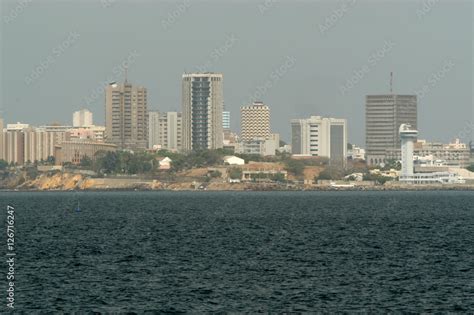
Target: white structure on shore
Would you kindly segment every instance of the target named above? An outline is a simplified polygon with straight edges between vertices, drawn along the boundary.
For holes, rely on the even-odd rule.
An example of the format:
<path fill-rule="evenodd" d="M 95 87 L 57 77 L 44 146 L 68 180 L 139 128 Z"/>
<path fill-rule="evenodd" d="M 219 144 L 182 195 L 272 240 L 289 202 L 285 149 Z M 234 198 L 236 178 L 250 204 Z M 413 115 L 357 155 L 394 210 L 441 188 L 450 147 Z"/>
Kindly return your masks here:
<path fill-rule="evenodd" d="M 466 180 L 454 173 L 446 172 L 422 173 L 414 173 L 413 153 L 414 149 L 414 143 L 418 134 L 418 130 L 412 129 L 410 124 L 402 124 L 399 129 L 401 144 L 402 168 L 399 181 L 407 183 L 414 184 L 464 184 Z"/>

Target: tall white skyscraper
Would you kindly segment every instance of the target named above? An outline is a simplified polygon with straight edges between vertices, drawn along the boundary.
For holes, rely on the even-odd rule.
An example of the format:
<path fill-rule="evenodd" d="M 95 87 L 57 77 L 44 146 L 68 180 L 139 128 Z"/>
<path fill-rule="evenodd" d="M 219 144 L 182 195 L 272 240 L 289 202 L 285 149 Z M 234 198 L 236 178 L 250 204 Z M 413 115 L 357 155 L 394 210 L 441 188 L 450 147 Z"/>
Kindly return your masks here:
<path fill-rule="evenodd" d="M 217 149 L 223 147 L 223 125 L 222 121 L 223 117 L 223 75 L 216 73 L 193 73 L 182 75 L 182 97 L 183 123 L 182 146 L 184 150 Z"/>
<path fill-rule="evenodd" d="M 407 124 L 402 124 L 399 129 L 399 133 L 401 142 L 401 147 L 402 167 L 401 172 L 400 179 L 412 178 L 414 174 L 414 165 L 413 161 L 414 143 L 416 140 L 418 135 L 418 131 L 414 129 L 411 129 L 411 125 Z"/>
<path fill-rule="evenodd" d="M 318 116 L 312 116 L 308 119 L 295 119 L 291 120 L 292 138 L 292 153 L 298 155 L 319 156 L 329 158 L 332 163 L 345 163 L 347 156 L 347 119 L 325 118 Z"/>
<path fill-rule="evenodd" d="M 87 109 L 82 109 L 73 113 L 73 126 L 76 127 L 92 126 L 93 124 L 93 114 Z"/>

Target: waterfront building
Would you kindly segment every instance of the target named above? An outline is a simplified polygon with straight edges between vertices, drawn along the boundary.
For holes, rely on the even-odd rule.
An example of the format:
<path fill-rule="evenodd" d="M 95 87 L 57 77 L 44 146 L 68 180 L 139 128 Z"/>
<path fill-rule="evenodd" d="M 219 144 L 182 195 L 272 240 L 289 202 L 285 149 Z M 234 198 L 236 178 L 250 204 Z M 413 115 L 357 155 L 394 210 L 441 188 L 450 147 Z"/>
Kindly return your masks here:
<path fill-rule="evenodd" d="M 0 117 L 0 160 L 5 160 L 3 144 L 3 140 L 4 126 L 4 122 L 2 117 Z"/>
<path fill-rule="evenodd" d="M 183 150 L 219 149 L 223 147 L 223 98 L 223 75 L 216 73 L 193 73 L 182 75 L 182 112 L 183 117 L 182 130 L 182 146 Z"/>
<path fill-rule="evenodd" d="M 88 141 L 64 141 L 60 144 L 54 146 L 54 154 L 55 160 L 57 165 L 61 165 L 65 163 L 71 163 L 75 165 L 79 165 L 86 156 L 93 161 L 95 161 L 97 157 L 97 152 L 112 152 L 117 150 L 117 145 L 111 144 Z"/>
<path fill-rule="evenodd" d="M 253 104 L 246 106 L 241 107 L 241 137 L 242 141 L 250 141 L 254 139 L 269 139 L 271 131 L 270 124 L 270 111 L 269 107 L 262 102 L 254 102 Z"/>
<path fill-rule="evenodd" d="M 347 156 L 347 119 L 325 118 L 318 116 L 312 116 L 307 119 L 295 119 L 291 120 L 292 141 L 292 154 L 301 155 L 327 157 L 334 164 L 345 164 Z"/>
<path fill-rule="evenodd" d="M 449 167 L 458 167 L 463 168 L 470 165 L 470 152 L 467 144 L 461 143 L 459 139 L 457 139 L 453 142 L 448 144 L 429 142 L 425 140 L 419 140 L 415 142 L 413 147 L 415 164 L 418 165 L 423 165 L 432 167 L 436 166 Z M 396 149 L 386 149 L 386 160 L 401 160 L 402 156 L 400 148 Z"/>
<path fill-rule="evenodd" d="M 144 87 L 132 85 L 125 80 L 125 83 L 121 84 L 114 83 L 107 86 L 106 91 L 106 142 L 117 145 L 118 149 L 138 150 L 147 148 L 148 142 L 148 121 L 147 98 L 147 89 Z"/>
<path fill-rule="evenodd" d="M 149 129 L 149 139 L 148 148 L 151 149 L 157 148 L 175 151 L 181 150 L 182 134 L 182 117 L 181 113 L 175 112 L 165 112 L 161 113 L 156 111 L 149 112 L 149 121 L 148 125 Z"/>
<path fill-rule="evenodd" d="M 87 109 L 82 109 L 73 113 L 73 127 L 79 127 L 92 126 L 93 124 L 93 114 Z"/>
<path fill-rule="evenodd" d="M 366 120 L 366 160 L 369 165 L 377 165 L 386 161 L 387 159 L 385 154 L 387 149 L 400 149 L 400 144 L 399 129 L 402 123 L 410 124 L 415 130 L 417 127 L 417 95 L 406 95 L 388 94 L 386 95 L 366 95 L 366 110 L 365 114 Z"/>

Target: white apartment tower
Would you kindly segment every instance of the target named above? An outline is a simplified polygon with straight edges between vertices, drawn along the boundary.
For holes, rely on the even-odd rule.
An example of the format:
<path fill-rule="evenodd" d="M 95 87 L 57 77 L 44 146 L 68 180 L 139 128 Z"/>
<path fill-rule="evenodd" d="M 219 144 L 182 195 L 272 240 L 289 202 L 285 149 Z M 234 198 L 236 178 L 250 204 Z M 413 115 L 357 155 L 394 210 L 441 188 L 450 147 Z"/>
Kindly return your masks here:
<path fill-rule="evenodd" d="M 183 119 L 182 148 L 187 151 L 191 150 L 216 149 L 223 147 L 223 110 L 224 106 L 223 95 L 223 75 L 216 73 L 193 73 L 182 75 L 182 113 Z"/>

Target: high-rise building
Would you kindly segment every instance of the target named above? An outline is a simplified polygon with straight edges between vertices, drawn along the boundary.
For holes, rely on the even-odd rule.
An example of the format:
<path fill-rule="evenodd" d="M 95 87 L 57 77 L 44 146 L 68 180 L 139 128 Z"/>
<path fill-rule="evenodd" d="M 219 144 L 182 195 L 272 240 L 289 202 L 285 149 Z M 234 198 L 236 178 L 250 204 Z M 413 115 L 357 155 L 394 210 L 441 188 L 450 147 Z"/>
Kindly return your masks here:
<path fill-rule="evenodd" d="M 166 112 L 162 113 L 155 111 L 149 112 L 149 142 L 148 147 L 151 148 L 157 147 L 173 151 L 177 151 L 181 150 L 182 132 L 182 117 L 181 113 L 175 112 Z"/>
<path fill-rule="evenodd" d="M 86 109 L 82 109 L 73 113 L 73 127 L 79 127 L 92 126 L 93 124 L 93 113 Z"/>
<path fill-rule="evenodd" d="M 366 160 L 369 165 L 376 165 L 386 161 L 386 150 L 400 148 L 400 142 L 399 129 L 402 124 L 410 124 L 412 128 L 417 129 L 417 95 L 403 95 L 389 94 L 387 95 L 370 95 L 366 96 Z"/>
<path fill-rule="evenodd" d="M 5 160 L 4 154 L 3 141 L 3 134 L 4 124 L 3 119 L 4 118 L 0 117 L 0 160 Z"/>
<path fill-rule="evenodd" d="M 108 143 L 116 144 L 119 149 L 128 149 L 133 150 L 146 149 L 148 144 L 148 121 L 147 98 L 147 89 L 140 86 L 134 86 L 126 81 L 122 84 L 111 84 L 106 89 L 106 139 Z"/>
<path fill-rule="evenodd" d="M 296 155 L 317 156 L 325 157 L 329 158 L 332 163 L 344 164 L 347 157 L 347 119 L 325 118 L 318 116 L 312 116 L 308 119 L 295 119 L 291 120 L 292 138 L 292 153 Z"/>
<path fill-rule="evenodd" d="M 184 74 L 182 77 L 182 95 L 183 125 L 182 144 L 183 150 L 217 149 L 223 147 L 223 125 L 222 121 L 223 115 L 223 75 L 216 73 L 195 73 L 191 74 Z"/>
<path fill-rule="evenodd" d="M 230 112 L 228 111 L 223 111 L 223 127 L 224 131 L 229 130 L 230 130 L 231 126 L 230 125 Z"/>
<path fill-rule="evenodd" d="M 268 139 L 270 136 L 270 111 L 269 107 L 262 102 L 255 102 L 251 105 L 241 107 L 241 139 L 244 141 L 248 141 L 259 138 Z"/>

